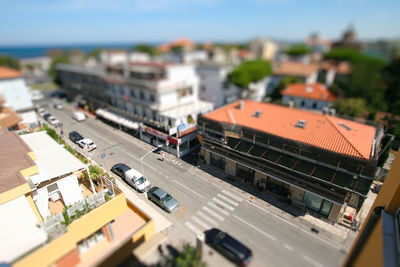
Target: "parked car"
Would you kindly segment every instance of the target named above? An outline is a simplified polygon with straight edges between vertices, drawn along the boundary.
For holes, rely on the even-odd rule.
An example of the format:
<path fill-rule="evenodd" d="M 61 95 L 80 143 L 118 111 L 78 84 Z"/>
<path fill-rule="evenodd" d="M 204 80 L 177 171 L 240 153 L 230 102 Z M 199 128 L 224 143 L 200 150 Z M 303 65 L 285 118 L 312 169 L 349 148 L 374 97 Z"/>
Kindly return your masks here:
<path fill-rule="evenodd" d="M 69 138 L 72 142 L 76 143 L 81 140 L 85 138 L 77 132 L 75 131 L 73 131 L 69 133 Z"/>
<path fill-rule="evenodd" d="M 49 113 L 47 111 L 43 116 L 44 119 L 48 121 L 49 117 L 53 116 Z"/>
<path fill-rule="evenodd" d="M 62 125 L 60 121 L 58 120 L 53 116 L 49 116 L 47 120 L 48 120 L 49 123 L 53 126 L 57 126 L 61 127 Z"/>
<path fill-rule="evenodd" d="M 43 114 L 49 113 L 43 108 L 38 108 L 37 111 L 38 114 L 43 117 L 45 115 Z"/>
<path fill-rule="evenodd" d="M 62 104 L 58 102 L 56 103 L 54 103 L 53 107 L 56 109 L 60 110 L 64 108 Z"/>
<path fill-rule="evenodd" d="M 148 198 L 156 204 L 166 211 L 170 213 L 178 209 L 179 205 L 178 201 L 161 188 L 157 187 L 152 187 L 148 192 Z"/>
<path fill-rule="evenodd" d="M 119 163 L 112 166 L 111 171 L 115 173 L 136 189 L 136 190 L 141 192 L 145 192 L 149 190 L 151 186 L 150 182 L 145 178 L 143 176 L 140 172 L 131 168 L 125 164 L 121 163 Z"/>
<path fill-rule="evenodd" d="M 236 264 L 242 266 L 248 266 L 252 258 L 252 251 L 246 246 L 237 240 L 227 233 L 213 227 L 212 229 L 205 231 L 205 242 L 216 250 L 221 254 Z"/>
<path fill-rule="evenodd" d="M 90 151 L 94 150 L 97 146 L 96 145 L 91 139 L 85 138 L 83 139 L 82 139 L 78 141 L 77 142 L 77 143 L 82 149 L 86 151 Z"/>
<path fill-rule="evenodd" d="M 87 120 L 86 119 L 86 114 L 82 112 L 78 111 L 73 113 L 72 118 L 80 122 L 81 121 Z"/>

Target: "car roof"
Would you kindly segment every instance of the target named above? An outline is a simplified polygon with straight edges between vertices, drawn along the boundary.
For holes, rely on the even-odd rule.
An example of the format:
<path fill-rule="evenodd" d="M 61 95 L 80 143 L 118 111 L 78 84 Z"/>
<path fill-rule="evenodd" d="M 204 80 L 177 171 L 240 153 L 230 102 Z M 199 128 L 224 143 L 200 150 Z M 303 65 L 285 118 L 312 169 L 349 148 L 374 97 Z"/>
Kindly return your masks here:
<path fill-rule="evenodd" d="M 81 136 L 77 131 L 73 131 L 69 133 L 72 135 L 77 135 Z"/>
<path fill-rule="evenodd" d="M 251 255 L 251 251 L 243 244 L 239 241 L 237 240 L 227 233 L 225 233 L 225 234 L 221 240 L 220 242 L 224 243 L 225 246 L 227 246 L 238 253 L 239 255 L 238 256 L 243 259 L 246 256 L 250 253 Z"/>
<path fill-rule="evenodd" d="M 119 163 L 113 166 L 116 168 L 118 168 L 122 170 L 122 171 L 126 171 L 131 169 L 130 167 L 123 163 Z"/>
<path fill-rule="evenodd" d="M 158 187 L 153 191 L 152 190 L 152 194 L 153 194 L 159 197 L 160 198 L 161 198 L 167 195 L 168 193 L 162 189 Z"/>

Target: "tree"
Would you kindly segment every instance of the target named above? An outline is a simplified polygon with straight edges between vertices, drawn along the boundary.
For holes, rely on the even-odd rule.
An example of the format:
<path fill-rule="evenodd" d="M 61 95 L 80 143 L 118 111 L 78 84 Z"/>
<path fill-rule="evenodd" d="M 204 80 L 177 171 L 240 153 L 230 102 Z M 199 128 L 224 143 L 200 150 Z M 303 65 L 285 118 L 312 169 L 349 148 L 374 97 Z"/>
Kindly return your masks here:
<path fill-rule="evenodd" d="M 366 103 L 365 99 L 359 98 L 344 98 L 346 99 L 341 99 L 334 102 L 333 106 L 339 114 L 346 115 L 354 117 L 365 117 L 368 113 L 368 111 L 366 107 Z"/>
<path fill-rule="evenodd" d="M 178 251 L 174 250 L 174 251 L 173 255 L 166 255 L 162 254 L 162 260 L 155 266 L 172 267 L 205 267 L 206 265 L 205 263 L 201 261 L 200 256 L 197 250 L 193 247 L 188 244 L 185 244 L 182 251 Z"/>
<path fill-rule="evenodd" d="M 67 54 L 64 53 L 58 56 L 53 58 L 48 73 L 49 71 L 49 75 L 55 82 L 56 78 L 56 65 L 62 63 L 68 63 L 70 62 Z"/>
<path fill-rule="evenodd" d="M 300 44 L 296 45 L 291 46 L 291 48 L 285 51 L 285 53 L 291 56 L 302 56 L 311 52 L 311 49 L 308 47 L 304 45 Z"/>
<path fill-rule="evenodd" d="M 392 60 L 383 70 L 382 75 L 387 87 L 385 98 L 388 104 L 388 108 L 391 113 L 395 114 L 400 115 L 400 56 Z"/>
<path fill-rule="evenodd" d="M 95 58 L 96 60 L 100 58 L 100 54 L 102 49 L 100 48 L 97 48 L 93 49 L 88 52 L 87 51 L 86 58 Z"/>
<path fill-rule="evenodd" d="M 144 53 L 146 53 L 152 56 L 156 54 L 156 50 L 153 46 L 146 44 L 141 44 L 134 46 L 132 49 L 132 51 L 136 51 Z"/>
<path fill-rule="evenodd" d="M 234 69 L 229 75 L 229 81 L 234 84 L 242 88 L 247 88 L 251 82 L 257 82 L 267 76 L 272 75 L 272 69 L 269 61 L 257 60 L 252 61 L 246 61 L 241 64 Z"/>
<path fill-rule="evenodd" d="M 10 56 L 0 56 L 0 66 L 4 66 L 18 70 L 20 69 L 20 65 L 18 59 L 16 59 Z"/>

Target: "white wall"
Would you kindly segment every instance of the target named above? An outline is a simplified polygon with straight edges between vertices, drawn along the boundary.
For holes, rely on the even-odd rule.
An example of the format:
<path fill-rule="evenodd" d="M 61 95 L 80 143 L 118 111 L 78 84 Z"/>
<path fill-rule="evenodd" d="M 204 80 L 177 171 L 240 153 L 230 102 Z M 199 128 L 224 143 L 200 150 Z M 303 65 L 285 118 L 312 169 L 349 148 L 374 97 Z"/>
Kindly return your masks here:
<path fill-rule="evenodd" d="M 0 94 L 5 98 L 6 102 L 5 106 L 11 107 L 13 109 L 18 112 L 20 110 L 33 108 L 33 104 L 25 82 L 21 77 L 16 79 L 10 79 L 0 80 Z"/>
<path fill-rule="evenodd" d="M 289 101 L 293 101 L 295 103 L 295 107 L 298 108 L 302 109 L 319 110 L 323 110 L 324 107 L 329 107 L 331 106 L 331 102 L 315 100 L 314 99 L 302 98 L 285 95 L 282 98 L 282 100 L 283 104 L 287 104 Z M 314 109 L 314 104 L 316 105 Z M 304 105 L 301 104 L 304 103 Z"/>

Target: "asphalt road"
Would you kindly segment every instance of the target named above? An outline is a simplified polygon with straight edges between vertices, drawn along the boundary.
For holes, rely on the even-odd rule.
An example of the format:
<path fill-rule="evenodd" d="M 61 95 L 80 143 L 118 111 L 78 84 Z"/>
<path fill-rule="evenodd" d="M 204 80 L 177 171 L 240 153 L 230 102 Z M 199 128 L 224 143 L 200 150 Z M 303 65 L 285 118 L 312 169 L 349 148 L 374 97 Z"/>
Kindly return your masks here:
<path fill-rule="evenodd" d="M 140 171 L 152 184 L 160 187 L 168 192 L 180 202 L 180 208 L 172 214 L 167 214 L 152 203 L 150 203 L 174 224 L 166 230 L 167 236 L 176 243 L 185 242 L 195 243 L 195 235 L 211 227 L 216 227 L 229 233 L 252 249 L 253 253 L 253 259 L 250 266 L 339 266 L 345 257 L 338 246 L 311 233 L 301 229 L 291 222 L 276 216 L 268 210 L 268 206 L 254 204 L 222 183 L 213 183 L 190 171 L 187 164 L 178 159 L 161 161 L 159 154 L 149 153 L 143 160 L 142 166 L 140 158 L 150 151 L 150 146 L 139 141 L 133 137 L 98 120 L 91 118 L 83 122 L 77 122 L 71 118 L 72 108 L 67 105 L 63 110 L 47 109 L 63 123 L 64 134 L 67 136 L 70 131 L 75 130 L 85 137 L 94 140 L 98 148 L 86 154 L 108 170 L 114 164 L 122 162 Z M 105 159 L 101 158 L 101 153 L 105 153 Z M 145 196 L 141 193 L 141 197 L 145 200 Z"/>

